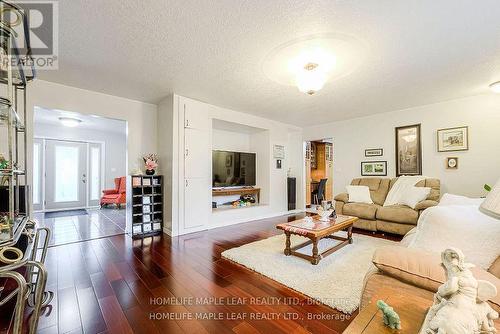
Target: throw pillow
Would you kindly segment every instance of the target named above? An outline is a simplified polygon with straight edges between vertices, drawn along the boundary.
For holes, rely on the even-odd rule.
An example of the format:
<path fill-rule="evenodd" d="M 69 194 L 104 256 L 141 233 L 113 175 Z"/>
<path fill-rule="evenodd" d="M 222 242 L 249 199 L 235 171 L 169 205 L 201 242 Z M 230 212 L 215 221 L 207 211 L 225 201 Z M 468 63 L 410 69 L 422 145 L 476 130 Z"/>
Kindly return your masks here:
<path fill-rule="evenodd" d="M 433 253 L 418 249 L 414 249 L 397 246 L 385 246 L 376 249 L 373 256 L 373 262 L 376 267 L 387 275 L 424 289 L 434 292 L 446 281 L 446 273 L 444 268 L 441 264 L 440 253 Z M 488 281 L 500 289 L 500 280 L 490 273 L 478 267 L 471 268 L 474 278 Z M 500 308 L 500 294 L 490 299 L 490 305 L 497 310 Z"/>
<path fill-rule="evenodd" d="M 373 204 L 373 202 L 370 195 L 369 187 L 365 186 L 354 186 L 350 185 L 346 187 L 348 192 L 349 200 L 347 200 L 351 203 L 362 203 Z"/>
<path fill-rule="evenodd" d="M 415 206 L 420 202 L 426 199 L 429 194 L 430 194 L 431 188 L 427 187 L 408 187 L 402 194 L 401 198 L 399 199 L 398 204 L 403 204 L 408 206 L 413 209 L 415 209 Z"/>

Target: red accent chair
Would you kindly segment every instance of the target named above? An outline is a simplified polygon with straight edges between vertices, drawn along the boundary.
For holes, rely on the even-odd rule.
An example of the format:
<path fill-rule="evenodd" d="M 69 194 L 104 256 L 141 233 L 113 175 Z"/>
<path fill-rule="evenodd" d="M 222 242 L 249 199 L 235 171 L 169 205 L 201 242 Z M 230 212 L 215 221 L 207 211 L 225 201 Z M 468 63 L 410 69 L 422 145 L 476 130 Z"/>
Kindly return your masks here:
<path fill-rule="evenodd" d="M 100 201 L 101 207 L 108 204 L 116 204 L 117 208 L 121 208 L 121 205 L 126 203 L 126 177 L 114 178 L 115 185 L 115 189 L 103 190 L 103 195 Z"/>

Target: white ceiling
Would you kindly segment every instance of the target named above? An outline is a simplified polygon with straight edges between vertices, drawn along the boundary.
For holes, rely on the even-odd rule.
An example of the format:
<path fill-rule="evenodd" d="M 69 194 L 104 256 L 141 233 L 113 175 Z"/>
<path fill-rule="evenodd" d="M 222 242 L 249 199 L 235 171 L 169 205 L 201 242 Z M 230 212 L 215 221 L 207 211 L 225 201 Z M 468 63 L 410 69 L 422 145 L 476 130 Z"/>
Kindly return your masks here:
<path fill-rule="evenodd" d="M 300 0 L 225 0 L 211 1 L 189 0 L 133 0 L 60 0 L 59 4 L 60 28 L 59 50 L 60 70 L 40 72 L 40 78 L 82 88 L 154 103 L 171 92 L 221 106 L 301 126 L 316 124 L 405 108 L 488 92 L 487 85 L 500 78 L 500 0 L 471 0 L 326 0 L 322 1 Z M 300 37 L 320 33 L 340 33 L 350 35 L 366 43 L 368 50 L 363 63 L 353 74 L 328 84 L 318 94 L 311 96 L 301 93 L 294 87 L 281 85 L 269 79 L 262 71 L 262 64 L 268 53 L 280 45 Z"/>
<path fill-rule="evenodd" d="M 69 111 L 47 109 L 35 106 L 34 120 L 35 128 L 37 124 L 46 124 L 50 125 L 63 126 L 58 117 L 66 117 L 78 119 L 82 121 L 74 130 L 82 129 L 93 130 L 105 132 L 110 132 L 121 135 L 125 135 L 127 131 L 127 126 L 126 121 L 113 119 L 91 115 L 86 115 Z"/>

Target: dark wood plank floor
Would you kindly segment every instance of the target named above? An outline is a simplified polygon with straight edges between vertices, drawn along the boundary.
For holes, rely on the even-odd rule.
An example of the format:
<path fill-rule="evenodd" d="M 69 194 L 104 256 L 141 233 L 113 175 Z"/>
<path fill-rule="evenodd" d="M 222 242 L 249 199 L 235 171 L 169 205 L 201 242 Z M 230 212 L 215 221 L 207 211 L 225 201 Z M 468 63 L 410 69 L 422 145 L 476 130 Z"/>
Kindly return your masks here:
<path fill-rule="evenodd" d="M 221 251 L 279 234 L 274 225 L 297 218 L 290 216 L 252 222 L 193 234 L 171 239 L 165 235 L 141 240 L 132 240 L 126 234 L 50 248 L 46 264 L 49 271 L 49 289 L 56 293 L 51 306 L 45 309 L 39 323 L 39 333 L 238 333 L 341 333 L 353 319 L 324 305 L 318 304 L 282 285 L 221 258 Z M 207 298 L 202 301 L 191 298 Z M 310 320 L 313 315 L 320 318 Z"/>

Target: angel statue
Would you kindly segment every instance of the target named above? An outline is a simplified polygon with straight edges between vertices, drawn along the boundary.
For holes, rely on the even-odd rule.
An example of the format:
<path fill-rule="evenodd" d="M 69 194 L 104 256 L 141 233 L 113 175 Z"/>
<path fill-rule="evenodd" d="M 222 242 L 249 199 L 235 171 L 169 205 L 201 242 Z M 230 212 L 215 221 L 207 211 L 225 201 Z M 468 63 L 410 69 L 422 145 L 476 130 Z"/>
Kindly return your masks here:
<path fill-rule="evenodd" d="M 442 261 L 447 273 L 447 280 L 444 284 L 440 286 L 434 297 L 434 305 L 429 309 L 419 334 L 489 334 L 496 333 L 493 321 L 499 317 L 498 313 L 493 310 L 487 302 L 487 300 L 493 298 L 497 293 L 496 287 L 488 281 L 476 280 L 469 269 L 475 266 L 464 262 L 464 255 L 459 249 L 453 248 L 449 248 L 442 252 L 441 257 Z"/>

